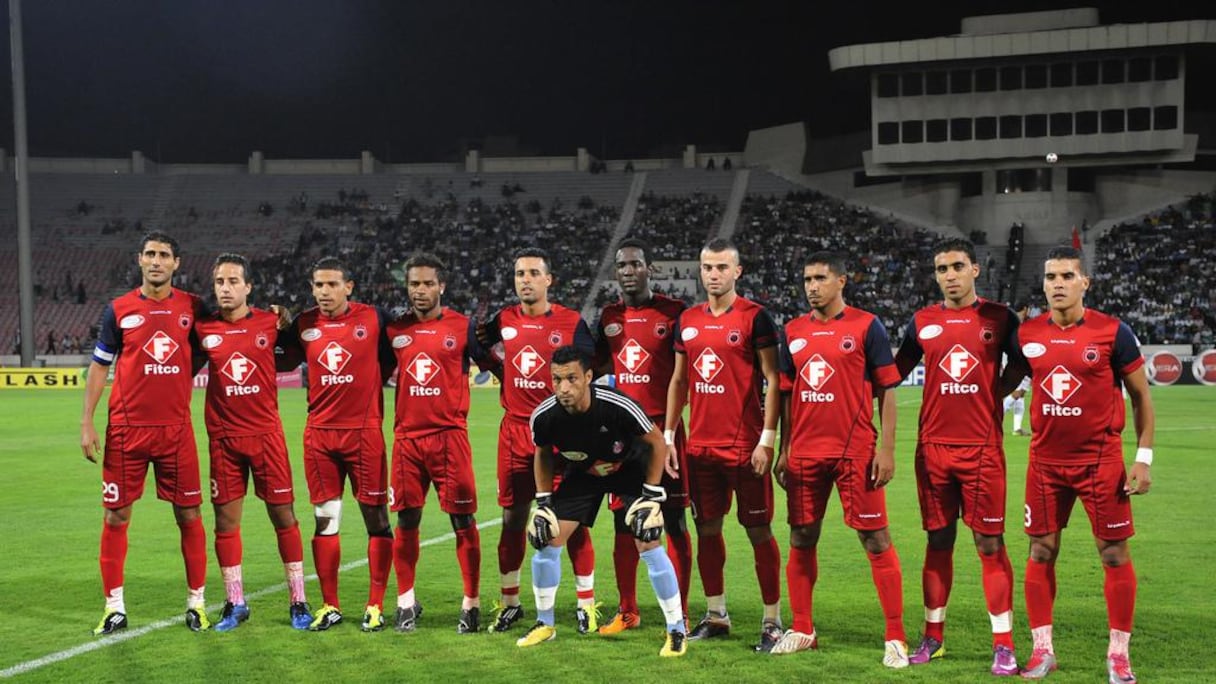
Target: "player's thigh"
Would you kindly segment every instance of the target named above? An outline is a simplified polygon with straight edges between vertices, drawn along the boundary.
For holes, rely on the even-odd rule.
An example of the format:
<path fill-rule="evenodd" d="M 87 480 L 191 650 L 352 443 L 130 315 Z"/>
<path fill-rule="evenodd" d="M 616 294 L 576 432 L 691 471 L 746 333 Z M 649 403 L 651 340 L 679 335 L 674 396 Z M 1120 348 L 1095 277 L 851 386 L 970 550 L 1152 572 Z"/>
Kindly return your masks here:
<path fill-rule="evenodd" d="M 158 446 L 153 447 L 153 468 L 155 473 L 158 498 L 170 502 L 178 507 L 187 508 L 200 506 L 203 500 L 197 448 L 191 423 L 184 424 L 159 428 Z"/>
<path fill-rule="evenodd" d="M 975 532 L 990 536 L 1004 534 L 1007 497 L 1007 475 L 1006 460 L 1002 449 L 998 446 L 981 446 L 977 447 L 967 447 L 968 451 L 958 462 L 956 473 L 962 491 L 962 507 L 961 516 L 965 524 Z"/>
<path fill-rule="evenodd" d="M 834 463 L 839 459 L 826 459 L 805 457 L 792 453 L 786 467 L 785 486 L 788 511 L 787 522 L 792 527 L 807 527 L 823 519 L 834 483 Z"/>
<path fill-rule="evenodd" d="M 397 436 L 394 440 L 391 459 L 390 508 L 395 512 L 407 509 L 419 509 L 424 507 L 427 493 L 431 481 L 423 454 L 424 449 L 433 445 L 429 437 L 417 438 L 408 438 Z"/>
<path fill-rule="evenodd" d="M 352 492 L 359 503 L 371 506 L 385 506 L 388 501 L 388 472 L 386 450 L 383 432 L 380 428 L 370 427 L 349 431 L 348 439 L 353 442 L 344 454 L 351 483 Z"/>
<path fill-rule="evenodd" d="M 248 438 L 255 441 L 251 448 L 250 467 L 255 493 L 264 502 L 271 505 L 282 505 L 294 503 L 294 489 L 289 454 L 283 432 L 279 429 L 271 432 Z"/>
<path fill-rule="evenodd" d="M 917 482 L 917 495 L 921 513 L 923 530 L 938 530 L 947 527 L 957 519 L 962 508 L 960 486 L 952 471 L 953 464 L 954 448 L 948 446 L 925 443 L 917 446 L 914 464 Z"/>
<path fill-rule="evenodd" d="M 1077 493 L 1073 485 L 1075 478 L 1071 473 L 1076 467 L 1043 464 L 1032 458 L 1028 464 L 1025 490 L 1024 509 L 1024 530 L 1029 536 L 1041 537 L 1060 531 L 1067 526 Z"/>
<path fill-rule="evenodd" d="M 209 461 L 211 500 L 213 504 L 222 505 L 243 498 L 247 493 L 247 480 L 250 467 L 250 437 L 223 437 L 209 440 Z"/>
<path fill-rule="evenodd" d="M 148 448 L 154 441 L 150 428 L 121 426 L 107 426 L 102 465 L 102 503 L 104 508 L 117 509 L 131 505 L 142 497 L 148 469 L 152 455 Z"/>
<path fill-rule="evenodd" d="M 738 500 L 736 511 L 737 520 L 744 527 L 759 527 L 771 524 L 774 512 L 774 494 L 772 477 L 767 471 L 758 477 L 752 468 L 750 461 L 751 449 L 736 451 L 736 465 L 727 473 Z"/>
<path fill-rule="evenodd" d="M 858 458 L 841 459 L 836 470 L 836 484 L 842 507 L 844 521 L 848 527 L 860 531 L 869 531 L 883 529 L 889 525 L 885 497 L 885 489 L 877 486 L 870 476 L 872 459 Z"/>
<path fill-rule="evenodd" d="M 477 509 L 477 495 L 471 448 L 466 430 L 450 429 L 433 435 L 435 447 L 427 453 L 428 468 L 437 490 L 441 510 L 449 514 L 474 514 Z"/>
<path fill-rule="evenodd" d="M 1092 532 L 1096 538 L 1108 541 L 1120 541 L 1134 536 L 1134 526 L 1130 496 L 1124 490 L 1127 483 L 1126 470 L 1122 461 L 1111 458 L 1089 468 L 1087 474 L 1076 483 L 1079 498 L 1090 520 Z"/>
<path fill-rule="evenodd" d="M 534 450 L 528 424 L 505 418 L 500 425 L 497 460 L 498 502 L 501 507 L 510 508 L 530 502 L 535 497 Z"/>
<path fill-rule="evenodd" d="M 305 475 L 311 501 L 314 505 L 342 498 L 344 489 L 347 470 L 341 449 L 343 444 L 340 433 L 344 431 L 306 427 L 304 431 L 304 447 L 303 460 Z"/>
<path fill-rule="evenodd" d="M 705 448 L 690 448 L 687 460 L 687 471 L 689 498 L 694 520 L 713 520 L 721 518 L 729 511 L 733 497 L 733 487 L 727 471 L 733 470 L 733 465 L 715 455 L 714 450 Z"/>

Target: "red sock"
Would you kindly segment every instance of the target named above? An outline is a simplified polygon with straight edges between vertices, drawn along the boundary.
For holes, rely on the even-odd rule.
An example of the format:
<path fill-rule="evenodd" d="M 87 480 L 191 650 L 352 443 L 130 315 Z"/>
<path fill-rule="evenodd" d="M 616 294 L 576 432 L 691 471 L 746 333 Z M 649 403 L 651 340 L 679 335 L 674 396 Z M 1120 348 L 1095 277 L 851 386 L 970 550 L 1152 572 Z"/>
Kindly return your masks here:
<path fill-rule="evenodd" d="M 398 595 L 403 594 L 414 587 L 416 574 L 416 568 L 420 553 L 419 540 L 419 532 L 418 528 L 408 529 L 396 527 L 393 546 L 393 563 L 397 580 L 397 589 Z"/>
<path fill-rule="evenodd" d="M 283 563 L 302 562 L 303 558 L 302 538 L 299 529 L 298 522 L 289 527 L 275 529 L 280 557 Z"/>
<path fill-rule="evenodd" d="M 771 535 L 768 541 L 753 545 L 755 571 L 761 591 L 762 600 L 765 605 L 771 605 L 779 602 L 781 595 L 781 557 L 778 542 Z"/>
<path fill-rule="evenodd" d="M 323 602 L 336 608 L 340 608 L 338 596 L 338 570 L 341 558 L 340 537 L 336 535 L 318 535 L 313 537 L 311 543 L 314 560 L 314 565 L 319 581 Z"/>
<path fill-rule="evenodd" d="M 886 624 L 885 631 L 885 640 L 907 641 L 902 619 L 903 598 L 902 593 L 902 574 L 896 549 L 893 544 L 884 552 L 877 554 L 867 553 L 871 566 L 872 575 Z"/>
<path fill-rule="evenodd" d="M 201 518 L 196 518 L 188 523 L 179 523 L 181 542 L 181 550 L 185 564 L 187 584 L 189 589 L 198 590 L 206 584 L 207 561 L 205 529 Z"/>
<path fill-rule="evenodd" d="M 504 527 L 501 531 L 498 549 L 499 572 L 504 575 L 520 570 L 525 556 L 526 530 L 511 530 Z M 517 587 L 514 593 L 518 593 Z"/>
<path fill-rule="evenodd" d="M 1104 590 L 1107 606 L 1109 628 L 1129 633 L 1132 631 L 1137 587 L 1137 579 L 1130 557 L 1128 562 L 1119 566 L 1104 566 L 1105 579 L 1104 584 Z"/>
<path fill-rule="evenodd" d="M 393 563 L 393 538 L 388 536 L 372 535 L 368 538 L 369 584 L 368 606 L 382 607 L 388 579 Z"/>
<path fill-rule="evenodd" d="M 924 605 L 927 613 L 924 628 L 924 636 L 931 637 L 940 641 L 944 641 L 944 609 L 947 605 L 952 586 L 953 574 L 953 549 L 935 549 L 927 547 L 922 574 L 922 588 Z M 939 609 L 943 609 L 939 620 L 930 620 L 927 612 Z"/>
<path fill-rule="evenodd" d="M 999 616 L 1012 613 L 1012 598 L 1013 576 L 1012 567 L 1005 547 L 1001 546 L 996 553 L 990 555 L 980 554 L 983 587 L 988 611 L 991 615 Z M 1010 631 L 993 632 L 993 646 L 1004 646 L 1012 650 L 1013 646 L 1011 626 Z"/>
<path fill-rule="evenodd" d="M 708 596 L 718 596 L 724 594 L 724 570 L 726 551 L 722 534 L 714 535 L 698 535 L 697 562 L 704 592 Z"/>
<path fill-rule="evenodd" d="M 817 559 L 817 552 L 815 548 L 805 548 L 791 547 L 786 568 L 790 607 L 793 618 L 792 630 L 808 634 L 814 632 L 813 611 L 813 593 L 818 574 Z"/>
<path fill-rule="evenodd" d="M 637 592 L 637 568 L 639 561 L 639 557 L 632 533 L 617 533 L 614 538 L 613 560 L 619 597 L 619 608 L 621 612 L 627 612 L 638 613 Z"/>
<path fill-rule="evenodd" d="M 586 527 L 580 526 L 567 540 L 566 548 L 571 561 L 575 576 L 593 576 L 595 568 L 595 554 L 591 539 Z M 585 599 L 594 597 L 594 590 L 580 590 L 576 592 L 579 598 Z"/>
<path fill-rule="evenodd" d="M 1026 609 L 1029 625 L 1032 629 L 1053 624 L 1053 605 L 1056 592 L 1055 571 L 1055 562 L 1038 562 L 1028 558 L 1023 584 L 1024 588 Z"/>
<path fill-rule="evenodd" d="M 469 527 L 455 531 L 456 539 L 456 552 L 462 575 L 464 596 L 471 598 L 479 597 L 481 554 L 479 528 L 475 525 L 470 525 Z"/>
<path fill-rule="evenodd" d="M 214 540 L 217 562 L 221 568 L 241 565 L 243 552 L 242 541 L 239 528 L 233 530 L 222 532 L 216 530 Z"/>
<path fill-rule="evenodd" d="M 684 613 L 688 612 L 688 599 L 691 576 L 692 562 L 692 547 L 690 535 L 686 529 L 682 533 L 668 536 L 668 545 L 667 552 L 676 572 Z"/>
<path fill-rule="evenodd" d="M 104 594 L 108 597 L 113 590 L 123 587 L 125 561 L 128 549 L 127 523 L 115 525 L 103 523 L 103 527 L 100 542 L 100 549 L 99 560 Z"/>

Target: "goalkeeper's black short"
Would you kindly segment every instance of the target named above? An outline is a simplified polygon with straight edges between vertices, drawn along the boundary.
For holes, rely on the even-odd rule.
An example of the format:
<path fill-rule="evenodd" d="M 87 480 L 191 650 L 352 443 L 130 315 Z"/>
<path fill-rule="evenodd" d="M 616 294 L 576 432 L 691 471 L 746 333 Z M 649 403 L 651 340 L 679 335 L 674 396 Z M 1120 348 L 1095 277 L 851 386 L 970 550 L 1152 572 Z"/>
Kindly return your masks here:
<path fill-rule="evenodd" d="M 552 507 L 559 520 L 575 521 L 586 527 L 592 527 L 602 506 L 605 495 L 612 494 L 620 498 L 626 508 L 640 497 L 645 477 L 642 465 L 637 462 L 628 462 L 613 474 L 605 477 L 594 476 L 580 470 L 570 469 L 565 472 L 551 500 Z"/>

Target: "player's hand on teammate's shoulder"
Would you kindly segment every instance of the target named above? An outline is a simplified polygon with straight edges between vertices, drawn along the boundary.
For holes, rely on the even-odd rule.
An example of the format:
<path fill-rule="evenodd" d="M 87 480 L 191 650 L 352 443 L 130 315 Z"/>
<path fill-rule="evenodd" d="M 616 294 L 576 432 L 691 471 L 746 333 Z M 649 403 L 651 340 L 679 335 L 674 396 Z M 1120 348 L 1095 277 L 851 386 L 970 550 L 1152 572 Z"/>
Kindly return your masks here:
<path fill-rule="evenodd" d="M 288 329 L 291 325 L 293 318 L 289 308 L 276 304 L 271 304 L 269 310 L 277 316 L 276 329 L 280 331 Z"/>

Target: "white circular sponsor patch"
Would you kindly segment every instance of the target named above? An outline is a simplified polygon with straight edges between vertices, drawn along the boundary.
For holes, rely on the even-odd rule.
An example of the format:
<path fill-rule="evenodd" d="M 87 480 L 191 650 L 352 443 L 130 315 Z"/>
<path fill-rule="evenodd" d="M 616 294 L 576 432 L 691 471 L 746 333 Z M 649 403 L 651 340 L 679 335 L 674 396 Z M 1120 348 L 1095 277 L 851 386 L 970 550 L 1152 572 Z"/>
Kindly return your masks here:
<path fill-rule="evenodd" d="M 500 332 L 502 340 L 507 341 L 512 340 L 517 337 L 518 331 L 513 327 L 503 327 Z"/>
<path fill-rule="evenodd" d="M 562 456 L 568 460 L 576 462 L 584 461 L 588 458 L 588 454 L 584 452 L 574 451 L 561 451 Z"/>
<path fill-rule="evenodd" d="M 1021 351 L 1026 358 L 1036 358 L 1044 355 L 1047 350 L 1043 344 L 1035 342 L 1024 344 Z"/>
<path fill-rule="evenodd" d="M 788 348 L 791 354 L 797 353 L 806 347 L 808 341 L 800 337 L 790 341 Z"/>
<path fill-rule="evenodd" d="M 606 336 L 612 337 L 620 335 L 623 330 L 622 326 L 618 323 L 611 323 L 605 327 L 604 332 Z"/>
<path fill-rule="evenodd" d="M 314 328 L 310 328 L 300 332 L 300 339 L 306 342 L 311 342 L 320 338 L 322 333 L 319 329 Z"/>
<path fill-rule="evenodd" d="M 222 344 L 223 339 L 222 335 L 213 334 L 205 336 L 200 343 L 206 349 L 214 349 Z"/>
<path fill-rule="evenodd" d="M 396 349 L 400 349 L 410 345 L 412 342 L 412 338 L 408 335 L 397 335 L 392 340 L 392 347 Z"/>
<path fill-rule="evenodd" d="M 687 341 L 691 340 L 697 337 L 699 333 L 698 329 L 692 327 L 681 329 L 681 336 L 682 340 Z"/>
<path fill-rule="evenodd" d="M 141 325 L 145 322 L 145 318 L 142 315 L 134 314 L 123 317 L 119 323 L 119 327 L 123 329 L 132 329 Z"/>
<path fill-rule="evenodd" d="M 925 340 L 933 339 L 941 335 L 943 331 L 942 325 L 932 324 L 921 329 L 918 334 L 918 338 Z"/>

